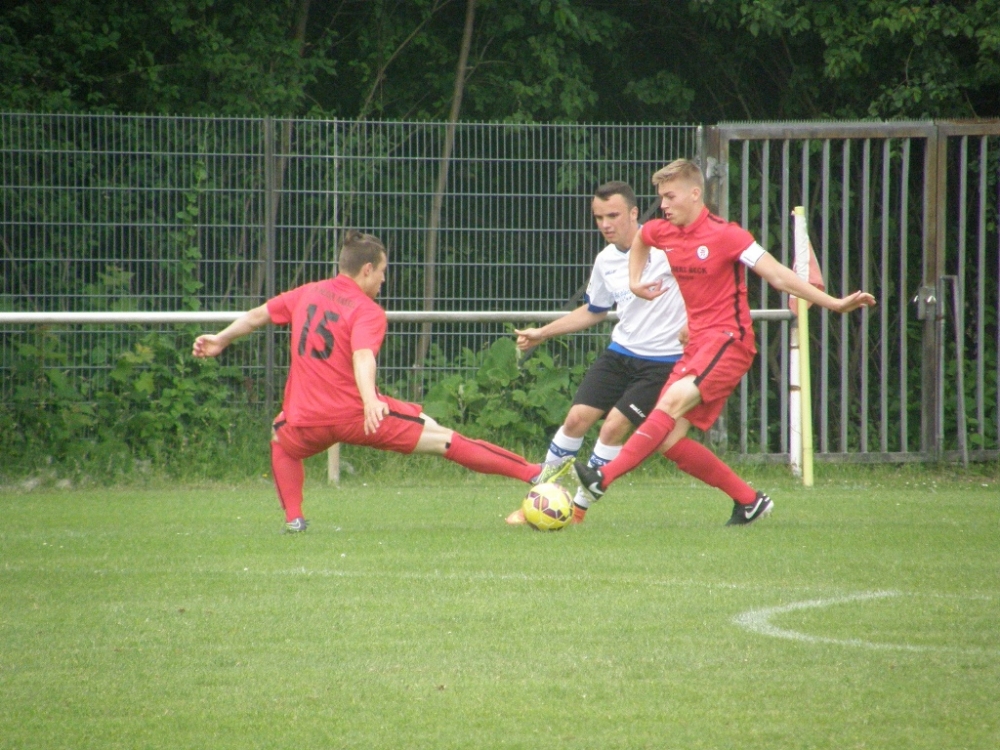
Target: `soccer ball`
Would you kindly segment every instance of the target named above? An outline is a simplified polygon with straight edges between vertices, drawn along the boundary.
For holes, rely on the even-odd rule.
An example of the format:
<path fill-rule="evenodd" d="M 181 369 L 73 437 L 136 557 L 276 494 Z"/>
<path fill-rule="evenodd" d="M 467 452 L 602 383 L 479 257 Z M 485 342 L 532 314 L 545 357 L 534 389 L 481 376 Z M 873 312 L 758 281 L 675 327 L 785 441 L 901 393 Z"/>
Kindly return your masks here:
<path fill-rule="evenodd" d="M 536 530 L 553 531 L 561 529 L 568 524 L 573 515 L 572 498 L 568 490 L 558 483 L 551 482 L 534 486 L 528 492 L 522 504 L 522 508 L 526 523 Z"/>

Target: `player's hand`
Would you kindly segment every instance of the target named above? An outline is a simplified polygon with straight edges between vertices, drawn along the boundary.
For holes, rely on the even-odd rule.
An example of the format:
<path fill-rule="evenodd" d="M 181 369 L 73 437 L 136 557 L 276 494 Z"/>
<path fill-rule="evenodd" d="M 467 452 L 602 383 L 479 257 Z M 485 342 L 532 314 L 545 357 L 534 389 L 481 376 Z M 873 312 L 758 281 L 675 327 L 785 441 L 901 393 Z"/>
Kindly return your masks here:
<path fill-rule="evenodd" d="M 193 344 L 192 355 L 198 358 L 205 358 L 217 356 L 226 348 L 227 344 L 221 341 L 217 335 L 207 334 L 198 337 Z"/>
<path fill-rule="evenodd" d="M 663 279 L 651 282 L 647 282 L 634 285 L 630 285 L 630 289 L 635 296 L 646 300 L 651 300 L 655 299 L 663 294 L 667 291 L 663 286 Z"/>
<path fill-rule="evenodd" d="M 376 432 L 382 421 L 388 414 L 390 410 L 388 404 L 379 400 L 364 404 L 364 431 L 366 435 L 370 435 Z"/>
<path fill-rule="evenodd" d="M 538 328 L 528 328 L 530 329 L 519 330 L 515 329 L 514 332 L 517 335 L 516 346 L 520 351 L 525 351 L 538 345 L 545 341 L 545 337 L 540 334 Z"/>
<path fill-rule="evenodd" d="M 684 347 L 688 344 L 689 340 L 689 327 L 685 324 L 678 333 L 678 340 L 682 347 Z"/>
<path fill-rule="evenodd" d="M 862 291 L 858 291 L 846 297 L 841 298 L 837 307 L 837 311 L 841 313 L 847 313 L 862 307 L 875 307 L 876 301 L 873 295 Z"/>

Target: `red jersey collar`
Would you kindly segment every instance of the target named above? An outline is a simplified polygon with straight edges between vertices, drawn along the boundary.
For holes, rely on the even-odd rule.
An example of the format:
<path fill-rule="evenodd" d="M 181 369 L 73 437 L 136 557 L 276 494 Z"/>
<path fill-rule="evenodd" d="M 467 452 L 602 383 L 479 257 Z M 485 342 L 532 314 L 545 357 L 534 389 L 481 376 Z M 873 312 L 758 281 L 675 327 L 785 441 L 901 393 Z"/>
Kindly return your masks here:
<path fill-rule="evenodd" d="M 682 227 L 677 227 L 681 232 L 686 234 L 696 232 L 707 219 L 710 213 L 706 205 L 704 206 L 698 217 L 694 221 L 687 225 Z"/>

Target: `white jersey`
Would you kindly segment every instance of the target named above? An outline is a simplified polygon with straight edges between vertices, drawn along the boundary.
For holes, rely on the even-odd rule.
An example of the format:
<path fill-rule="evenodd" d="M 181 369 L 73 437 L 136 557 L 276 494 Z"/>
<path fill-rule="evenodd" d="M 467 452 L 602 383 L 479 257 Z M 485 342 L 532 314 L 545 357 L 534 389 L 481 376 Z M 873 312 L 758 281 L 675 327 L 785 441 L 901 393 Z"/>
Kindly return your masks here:
<path fill-rule="evenodd" d="M 591 312 L 605 312 L 617 305 L 619 320 L 612 332 L 612 349 L 638 358 L 676 360 L 682 354 L 683 348 L 678 339 L 678 334 L 686 323 L 685 306 L 664 252 L 651 252 L 641 278 L 644 283 L 662 280 L 666 292 L 652 301 L 639 298 L 632 293 L 629 284 L 629 251 L 621 251 L 613 244 L 609 244 L 596 257 L 586 294 L 586 301 Z"/>

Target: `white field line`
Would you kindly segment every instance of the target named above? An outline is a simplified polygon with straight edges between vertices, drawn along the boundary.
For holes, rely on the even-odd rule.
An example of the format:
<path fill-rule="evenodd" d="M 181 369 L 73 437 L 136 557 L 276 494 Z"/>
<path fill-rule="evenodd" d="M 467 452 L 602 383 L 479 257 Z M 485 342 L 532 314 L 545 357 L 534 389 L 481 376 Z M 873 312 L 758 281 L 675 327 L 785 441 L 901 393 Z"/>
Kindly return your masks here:
<path fill-rule="evenodd" d="M 920 652 L 1000 653 L 1000 650 L 989 649 L 885 643 L 872 642 L 859 639 L 841 639 L 818 636 L 779 627 L 771 622 L 772 618 L 791 612 L 809 609 L 814 609 L 899 596 L 903 594 L 895 591 L 875 591 L 834 598 L 810 600 L 772 607 L 750 610 L 733 618 L 734 623 L 752 632 L 767 636 L 813 644 L 827 644 L 875 650 L 886 650 Z"/>

